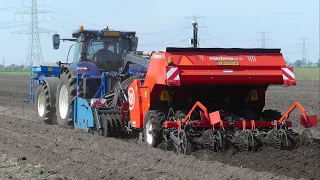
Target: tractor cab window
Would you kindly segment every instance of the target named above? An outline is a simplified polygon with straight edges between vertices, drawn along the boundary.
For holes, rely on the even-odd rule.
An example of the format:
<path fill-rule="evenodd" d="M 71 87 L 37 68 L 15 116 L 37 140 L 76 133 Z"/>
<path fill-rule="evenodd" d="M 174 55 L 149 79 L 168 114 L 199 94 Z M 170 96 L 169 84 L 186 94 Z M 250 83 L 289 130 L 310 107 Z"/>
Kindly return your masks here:
<path fill-rule="evenodd" d="M 129 48 L 129 42 L 127 39 L 123 39 L 119 40 L 118 38 L 104 38 L 106 39 L 95 40 L 91 40 L 87 45 L 87 60 L 92 62 L 98 65 L 100 68 L 105 69 L 111 69 L 117 72 L 120 67 L 121 67 L 123 58 L 126 53 L 128 52 Z"/>
<path fill-rule="evenodd" d="M 80 57 L 82 45 L 80 40 L 77 40 L 75 46 L 73 58 L 73 62 L 78 62 L 80 59 Z"/>

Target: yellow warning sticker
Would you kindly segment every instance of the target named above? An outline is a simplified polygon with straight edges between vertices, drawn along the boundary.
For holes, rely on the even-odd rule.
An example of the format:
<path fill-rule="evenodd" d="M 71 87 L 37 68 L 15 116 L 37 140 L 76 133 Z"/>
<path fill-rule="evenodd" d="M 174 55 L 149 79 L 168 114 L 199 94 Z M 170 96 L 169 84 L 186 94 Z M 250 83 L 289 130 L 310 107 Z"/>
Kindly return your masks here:
<path fill-rule="evenodd" d="M 236 66 L 240 65 L 239 62 L 235 61 L 217 61 L 217 65 L 221 65 L 232 66 Z"/>
<path fill-rule="evenodd" d="M 258 99 L 258 95 L 257 90 L 252 90 L 251 93 L 251 101 L 257 101 Z"/>
<path fill-rule="evenodd" d="M 170 99 L 168 91 L 162 91 L 160 96 L 160 100 L 163 101 L 169 101 Z"/>
<path fill-rule="evenodd" d="M 52 71 L 52 67 L 48 67 L 48 71 Z"/>

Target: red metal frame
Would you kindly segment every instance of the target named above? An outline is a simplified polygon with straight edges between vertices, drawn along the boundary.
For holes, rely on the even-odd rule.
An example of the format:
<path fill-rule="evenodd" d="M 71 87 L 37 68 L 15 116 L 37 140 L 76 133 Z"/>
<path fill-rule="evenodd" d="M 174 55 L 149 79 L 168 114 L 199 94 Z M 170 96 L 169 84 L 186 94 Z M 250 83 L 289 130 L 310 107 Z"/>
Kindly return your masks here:
<path fill-rule="evenodd" d="M 138 80 L 134 81 L 130 86 L 134 91 L 134 108 L 130 108 L 130 122 L 133 128 L 142 129 L 145 116 L 151 107 L 157 107 L 157 99 L 160 95 L 161 91 L 167 88 L 173 88 L 172 86 L 182 87 L 195 85 L 265 85 L 274 84 L 289 85 L 296 85 L 293 69 L 287 66 L 281 53 L 276 51 L 267 53 L 262 51 L 246 51 L 241 53 L 222 49 L 220 53 L 216 50 L 211 52 L 207 51 L 185 51 L 183 49 L 179 51 L 153 52 L 150 61 L 145 79 L 143 83 Z M 208 113 L 206 108 L 198 101 L 190 111 L 184 120 L 175 122 L 165 121 L 165 128 L 176 127 L 189 123 L 196 126 L 216 128 L 225 128 L 230 126 L 229 123 L 221 120 L 222 113 L 216 112 Z M 276 119 L 276 123 L 270 122 L 257 122 L 250 120 L 235 123 L 234 127 L 243 127 L 253 129 L 256 127 L 263 127 L 267 128 L 276 126 L 284 122 L 284 116 L 280 121 Z M 259 88 L 258 93 L 260 98 L 254 102 L 253 110 L 261 112 L 260 108 L 264 106 L 264 90 Z M 189 119 L 191 113 L 196 107 L 200 107 L 203 112 L 201 122 L 196 122 Z M 301 117 L 301 122 L 306 127 L 315 125 L 316 116 L 308 116 L 304 113 Z M 283 124 L 288 127 L 292 125 L 289 121 Z M 288 110 L 284 115 L 288 115 L 292 111 Z"/>
<path fill-rule="evenodd" d="M 208 114 L 207 108 L 203 105 L 198 100 L 193 107 L 184 119 L 180 121 L 165 121 L 164 126 L 166 128 L 180 128 L 185 125 L 190 125 L 195 127 L 206 128 L 212 128 L 210 129 L 218 128 L 222 129 L 230 127 L 231 125 L 229 122 L 221 120 L 221 114 L 217 111 Z M 305 109 L 296 101 L 288 110 L 279 120 L 275 120 L 272 122 L 263 122 L 251 120 L 243 120 L 240 122 L 236 122 L 231 126 L 238 128 L 255 130 L 253 129 L 258 128 L 272 128 L 272 127 L 276 128 L 280 125 L 285 125 L 285 127 L 292 127 L 292 122 L 286 121 L 286 118 L 288 118 L 290 113 L 292 112 L 295 107 L 299 108 L 303 114 L 300 119 L 302 125 L 307 128 L 319 125 L 317 115 L 311 115 L 307 116 Z M 203 112 L 201 112 L 201 121 L 197 122 L 189 119 L 191 114 L 198 106 Z"/>
<path fill-rule="evenodd" d="M 288 118 L 291 112 L 297 107 L 300 108 L 298 109 L 302 112 L 302 116 L 300 113 L 300 122 L 304 127 L 308 128 L 316 126 L 319 126 L 319 121 L 317 115 L 307 115 L 306 111 L 302 106 L 302 105 L 297 102 L 295 102 L 278 121 L 279 123 L 284 122 L 286 118 Z"/>

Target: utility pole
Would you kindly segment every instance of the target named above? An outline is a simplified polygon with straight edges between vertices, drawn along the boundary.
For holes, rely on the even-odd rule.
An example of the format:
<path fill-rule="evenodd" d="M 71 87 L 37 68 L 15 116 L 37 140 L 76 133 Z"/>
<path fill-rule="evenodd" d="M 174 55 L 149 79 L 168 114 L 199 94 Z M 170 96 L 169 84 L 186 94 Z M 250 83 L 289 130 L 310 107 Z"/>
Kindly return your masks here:
<path fill-rule="evenodd" d="M 197 48 L 198 46 L 198 22 L 194 21 L 192 22 L 193 28 L 193 39 L 191 39 L 191 43 L 192 43 L 194 48 Z"/>
<path fill-rule="evenodd" d="M 304 38 L 300 38 L 301 41 L 302 39 L 302 44 L 300 44 L 298 45 L 302 45 L 302 60 L 301 60 L 303 65 L 306 65 L 307 55 L 307 45 L 310 45 L 306 43 L 306 39 L 310 39 L 308 38 L 302 37 Z"/>
<path fill-rule="evenodd" d="M 53 13 L 53 11 L 45 10 L 38 10 L 37 5 L 37 0 L 32 0 L 32 4 L 30 9 L 15 12 L 15 14 L 20 14 L 24 15 L 26 14 L 30 14 L 31 16 L 30 24 L 28 29 L 21 30 L 13 32 L 13 34 L 25 34 L 29 35 L 28 55 L 27 57 L 26 66 L 32 66 L 35 64 L 39 65 L 43 61 L 43 57 L 41 48 L 40 37 L 39 33 L 54 33 L 55 31 L 43 29 L 38 27 L 38 14 Z"/>
<path fill-rule="evenodd" d="M 199 47 L 199 43 L 198 32 L 199 28 L 198 23 L 198 18 L 204 18 L 206 17 L 198 16 L 188 16 L 190 17 L 186 17 L 186 19 L 193 19 L 192 23 L 191 23 L 193 27 L 193 38 L 191 40 L 192 47 L 196 48 Z"/>
<path fill-rule="evenodd" d="M 261 39 L 257 39 L 260 40 L 261 40 L 261 46 L 262 48 L 266 48 L 266 40 L 269 40 L 271 38 L 266 38 L 266 34 L 269 34 L 269 32 L 263 31 L 259 32 L 256 33 L 262 34 L 261 35 Z"/>

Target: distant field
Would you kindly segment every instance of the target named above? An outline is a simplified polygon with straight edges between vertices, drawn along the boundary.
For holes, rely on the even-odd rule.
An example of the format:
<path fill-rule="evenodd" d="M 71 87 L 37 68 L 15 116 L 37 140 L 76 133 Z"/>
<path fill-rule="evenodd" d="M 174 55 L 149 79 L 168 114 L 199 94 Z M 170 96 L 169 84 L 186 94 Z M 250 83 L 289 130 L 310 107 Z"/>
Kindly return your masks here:
<path fill-rule="evenodd" d="M 303 80 L 319 80 L 320 78 L 320 67 L 292 67 L 294 68 L 294 72 L 296 77 L 296 79 Z"/>
<path fill-rule="evenodd" d="M 294 67 L 294 71 L 295 73 L 296 79 L 301 80 L 319 80 L 320 78 L 320 67 Z M 30 71 L 0 71 L 0 75 L 30 75 Z"/>
<path fill-rule="evenodd" d="M 30 75 L 30 71 L 21 71 L 23 70 L 19 71 L 18 70 L 16 71 L 0 71 L 0 75 Z"/>

